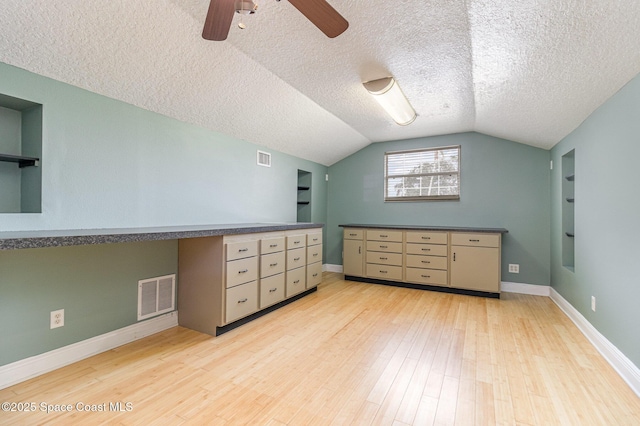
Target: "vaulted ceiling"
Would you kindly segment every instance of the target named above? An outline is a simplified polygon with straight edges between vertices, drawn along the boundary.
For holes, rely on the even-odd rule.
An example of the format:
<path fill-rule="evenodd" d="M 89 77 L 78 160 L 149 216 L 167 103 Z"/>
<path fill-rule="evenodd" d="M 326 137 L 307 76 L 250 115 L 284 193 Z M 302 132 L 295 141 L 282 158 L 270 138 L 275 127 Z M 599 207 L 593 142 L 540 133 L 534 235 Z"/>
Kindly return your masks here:
<path fill-rule="evenodd" d="M 333 40 L 326 37 L 287 1 L 257 0 L 259 13 L 243 18 L 247 29 L 238 29 L 239 15 L 235 16 L 228 39 L 222 42 L 203 41 L 201 34 L 209 0 L 2 0 L 0 11 L 0 61 L 228 135 L 329 166 L 373 142 L 473 131 L 547 149 L 552 147 L 640 71 L 640 2 L 633 0 L 328 0 L 350 22 L 347 31 Z M 397 126 L 368 94 L 361 82 L 393 74 L 419 115 L 410 126 Z"/>

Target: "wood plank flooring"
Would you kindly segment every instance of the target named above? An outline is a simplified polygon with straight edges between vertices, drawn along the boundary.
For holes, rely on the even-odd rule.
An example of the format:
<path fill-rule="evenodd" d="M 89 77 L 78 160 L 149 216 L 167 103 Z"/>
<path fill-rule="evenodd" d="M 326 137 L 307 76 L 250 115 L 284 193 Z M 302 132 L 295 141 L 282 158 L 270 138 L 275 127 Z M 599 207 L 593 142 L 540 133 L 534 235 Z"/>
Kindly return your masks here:
<path fill-rule="evenodd" d="M 341 274 L 326 273 L 317 292 L 228 333 L 216 338 L 177 327 L 0 391 L 0 402 L 37 403 L 36 413 L 0 412 L 0 425 L 58 424 L 177 425 L 442 425 L 640 425 L 640 400 L 549 298 L 504 293 L 501 300 L 438 293 L 344 281 Z M 40 412 L 41 404 L 72 404 L 72 412 Z M 107 412 L 80 412 L 75 404 L 105 408 Z M 122 402 L 121 411 L 109 411 L 110 403 Z"/>

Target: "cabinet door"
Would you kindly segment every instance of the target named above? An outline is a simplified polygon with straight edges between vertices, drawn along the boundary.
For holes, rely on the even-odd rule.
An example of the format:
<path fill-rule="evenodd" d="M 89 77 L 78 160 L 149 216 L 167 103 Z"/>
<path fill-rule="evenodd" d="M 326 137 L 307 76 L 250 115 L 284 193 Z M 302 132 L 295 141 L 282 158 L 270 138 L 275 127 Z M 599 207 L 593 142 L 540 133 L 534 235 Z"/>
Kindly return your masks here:
<path fill-rule="evenodd" d="M 450 283 L 451 287 L 488 292 L 497 293 L 500 291 L 500 248 L 495 248 L 463 246 L 451 246 L 451 258 Z"/>
<path fill-rule="evenodd" d="M 343 270 L 345 275 L 359 276 L 359 277 L 363 276 L 363 269 L 364 253 L 362 240 L 352 240 L 344 239 L 343 256 Z"/>

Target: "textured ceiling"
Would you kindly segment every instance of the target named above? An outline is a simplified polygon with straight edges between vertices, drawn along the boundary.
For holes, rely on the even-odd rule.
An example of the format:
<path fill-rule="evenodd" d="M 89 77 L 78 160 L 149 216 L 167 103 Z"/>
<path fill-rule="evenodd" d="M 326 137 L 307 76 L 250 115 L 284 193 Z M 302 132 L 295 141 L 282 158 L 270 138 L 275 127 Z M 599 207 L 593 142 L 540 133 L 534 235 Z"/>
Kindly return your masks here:
<path fill-rule="evenodd" d="M 228 135 L 329 166 L 372 142 L 463 132 L 472 130 L 548 149 L 577 127 L 587 116 L 640 71 L 640 2 L 633 0 L 458 0 L 328 0 L 351 24 L 345 33 L 334 39 L 327 38 L 286 1 L 258 0 L 259 12 L 243 19 L 248 29 L 238 30 L 240 15 L 236 15 L 228 40 L 221 42 L 204 41 L 200 36 L 209 0 L 55 0 L 2 0 L 0 11 L 0 61 Z M 361 82 L 393 74 L 419 115 L 415 122 L 405 127 L 396 125 L 364 90 Z"/>

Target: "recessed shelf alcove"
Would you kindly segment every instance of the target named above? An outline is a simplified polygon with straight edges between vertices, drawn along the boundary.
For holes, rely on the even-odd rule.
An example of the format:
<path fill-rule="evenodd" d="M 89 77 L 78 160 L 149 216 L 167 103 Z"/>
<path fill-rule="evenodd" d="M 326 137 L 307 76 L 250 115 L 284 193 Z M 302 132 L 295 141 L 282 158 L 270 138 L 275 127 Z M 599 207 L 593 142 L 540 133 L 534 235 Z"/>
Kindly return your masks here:
<path fill-rule="evenodd" d="M 41 213 L 41 197 L 42 177 L 40 165 L 40 160 L 42 156 L 42 105 L 26 100 L 0 94 L 0 214 L 7 213 Z"/>

